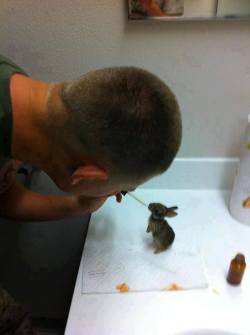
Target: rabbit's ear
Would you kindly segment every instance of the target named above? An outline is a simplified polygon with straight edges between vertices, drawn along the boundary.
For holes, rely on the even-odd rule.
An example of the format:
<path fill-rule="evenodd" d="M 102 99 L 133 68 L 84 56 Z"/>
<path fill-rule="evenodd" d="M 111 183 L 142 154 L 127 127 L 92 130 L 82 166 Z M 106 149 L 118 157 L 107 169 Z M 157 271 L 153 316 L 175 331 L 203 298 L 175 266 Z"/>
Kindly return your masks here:
<path fill-rule="evenodd" d="M 179 208 L 176 206 L 172 206 L 174 207 L 167 208 L 166 216 L 169 217 L 174 217 L 179 214 L 176 213 L 176 210 Z"/>
<path fill-rule="evenodd" d="M 174 210 L 168 210 L 166 214 L 167 217 L 174 217 L 178 215 Z"/>
<path fill-rule="evenodd" d="M 174 210 L 174 211 L 178 209 L 178 207 L 176 206 L 171 206 L 173 207 L 169 207 L 168 210 Z"/>

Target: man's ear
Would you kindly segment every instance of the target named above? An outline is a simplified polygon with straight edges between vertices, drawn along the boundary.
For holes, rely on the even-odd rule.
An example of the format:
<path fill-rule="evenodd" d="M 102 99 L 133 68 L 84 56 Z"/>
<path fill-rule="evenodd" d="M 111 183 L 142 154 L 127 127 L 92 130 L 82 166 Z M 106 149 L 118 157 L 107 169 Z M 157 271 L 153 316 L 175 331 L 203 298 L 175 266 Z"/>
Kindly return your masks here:
<path fill-rule="evenodd" d="M 106 180 L 108 179 L 108 175 L 106 171 L 103 169 L 95 165 L 88 164 L 88 165 L 81 166 L 76 169 L 73 173 L 71 177 L 71 184 L 74 185 L 75 185 L 82 181 L 101 180 Z"/>

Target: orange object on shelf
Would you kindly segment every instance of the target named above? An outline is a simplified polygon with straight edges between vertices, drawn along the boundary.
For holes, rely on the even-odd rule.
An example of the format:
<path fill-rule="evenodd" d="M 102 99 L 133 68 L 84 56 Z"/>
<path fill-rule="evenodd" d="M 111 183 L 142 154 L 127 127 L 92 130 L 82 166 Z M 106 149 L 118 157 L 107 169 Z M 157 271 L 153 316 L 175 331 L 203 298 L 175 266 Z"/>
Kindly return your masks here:
<path fill-rule="evenodd" d="M 166 14 L 164 13 L 156 2 L 152 0 L 138 0 L 141 6 L 142 6 L 149 16 L 165 16 Z"/>

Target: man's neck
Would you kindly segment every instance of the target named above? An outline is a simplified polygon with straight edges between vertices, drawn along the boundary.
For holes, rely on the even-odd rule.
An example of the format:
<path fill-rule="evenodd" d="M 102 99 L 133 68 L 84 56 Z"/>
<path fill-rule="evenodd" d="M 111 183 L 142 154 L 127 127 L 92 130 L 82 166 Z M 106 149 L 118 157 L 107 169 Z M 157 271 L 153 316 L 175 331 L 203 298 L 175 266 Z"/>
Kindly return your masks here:
<path fill-rule="evenodd" d="M 49 88 L 49 84 L 45 82 L 34 80 L 21 74 L 14 74 L 11 78 L 10 88 L 12 107 L 13 120 L 12 143 L 12 157 L 39 167 L 44 159 L 44 152 L 46 155 L 49 146 L 46 138 L 41 132 L 38 122 L 46 117 L 46 105 Z"/>
<path fill-rule="evenodd" d="M 53 108 L 59 109 L 60 102 L 55 92 L 51 93 L 58 89 L 60 85 L 37 81 L 23 75 L 16 74 L 12 76 L 10 85 L 12 108 L 13 117 L 12 146 L 12 157 L 44 170 L 57 184 L 57 180 L 67 180 L 71 174 L 71 170 L 68 155 L 64 152 L 64 148 L 54 140 L 54 136 L 49 133 L 43 125 L 47 123 L 49 110 L 47 104 L 49 95 L 53 96 Z M 55 124 L 55 128 L 59 126 Z"/>

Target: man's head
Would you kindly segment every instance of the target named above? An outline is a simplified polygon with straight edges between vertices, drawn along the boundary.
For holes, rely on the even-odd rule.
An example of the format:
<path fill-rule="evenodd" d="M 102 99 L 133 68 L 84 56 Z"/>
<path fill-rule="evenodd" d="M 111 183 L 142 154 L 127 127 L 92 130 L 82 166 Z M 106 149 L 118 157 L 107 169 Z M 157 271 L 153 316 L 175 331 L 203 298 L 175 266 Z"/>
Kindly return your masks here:
<path fill-rule="evenodd" d="M 148 71 L 133 67 L 115 67 L 90 72 L 76 80 L 58 84 L 48 99 L 48 126 L 53 125 L 53 139 L 64 147 L 71 162 L 68 167 L 71 175 L 71 186 L 65 182 L 63 183 L 54 176 L 58 184 L 67 190 L 93 196 L 104 195 L 126 188 L 132 189 L 150 178 L 163 172 L 169 167 L 179 148 L 181 140 L 181 118 L 177 102 L 173 94 L 163 81 Z M 55 93 L 61 102 L 63 118 L 60 118 L 54 103 Z M 62 122 L 62 128 L 57 133 L 55 129 L 57 122 Z"/>

